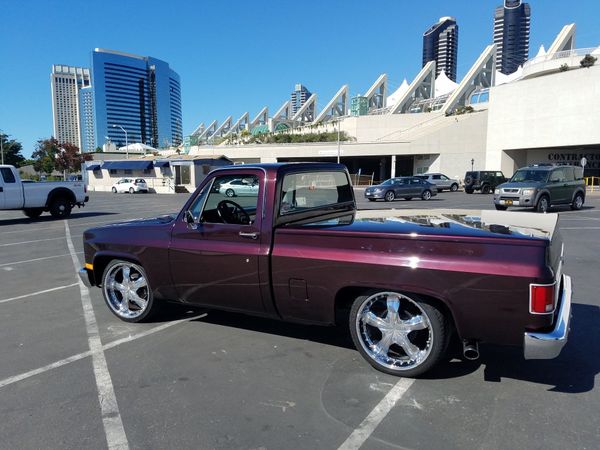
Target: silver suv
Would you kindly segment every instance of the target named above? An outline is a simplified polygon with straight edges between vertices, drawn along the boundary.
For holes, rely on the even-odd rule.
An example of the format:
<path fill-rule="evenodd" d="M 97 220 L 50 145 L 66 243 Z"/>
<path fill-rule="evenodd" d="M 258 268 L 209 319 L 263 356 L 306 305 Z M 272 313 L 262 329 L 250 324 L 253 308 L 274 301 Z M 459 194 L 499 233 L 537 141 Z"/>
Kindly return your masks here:
<path fill-rule="evenodd" d="M 439 173 L 428 173 L 424 174 L 415 175 L 415 177 L 429 182 L 436 185 L 436 188 L 438 192 L 445 190 L 449 190 L 453 192 L 457 191 L 459 186 L 458 182 L 450 178 L 443 174 Z"/>
<path fill-rule="evenodd" d="M 583 179 L 583 168 L 576 166 L 544 164 L 536 164 L 517 170 L 509 181 L 498 186 L 494 192 L 494 203 L 497 210 L 506 210 L 509 206 L 528 207 L 534 208 L 539 212 L 546 212 L 554 205 L 570 205 L 571 209 L 578 210 L 583 206 L 585 199 L 585 183 Z"/>

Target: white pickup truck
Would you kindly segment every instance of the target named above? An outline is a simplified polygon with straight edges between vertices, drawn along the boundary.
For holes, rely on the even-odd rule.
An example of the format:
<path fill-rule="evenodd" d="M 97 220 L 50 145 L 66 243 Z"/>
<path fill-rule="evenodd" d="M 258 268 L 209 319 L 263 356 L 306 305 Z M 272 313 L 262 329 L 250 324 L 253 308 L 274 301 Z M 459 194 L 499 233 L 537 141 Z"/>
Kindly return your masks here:
<path fill-rule="evenodd" d="M 27 217 L 38 218 L 44 211 L 48 211 L 54 218 L 64 218 L 69 216 L 74 206 L 84 206 L 89 199 L 85 183 L 81 181 L 73 182 L 25 182 L 21 181 L 18 171 L 14 166 L 6 165 L 0 165 L 0 210 L 22 210 Z"/>

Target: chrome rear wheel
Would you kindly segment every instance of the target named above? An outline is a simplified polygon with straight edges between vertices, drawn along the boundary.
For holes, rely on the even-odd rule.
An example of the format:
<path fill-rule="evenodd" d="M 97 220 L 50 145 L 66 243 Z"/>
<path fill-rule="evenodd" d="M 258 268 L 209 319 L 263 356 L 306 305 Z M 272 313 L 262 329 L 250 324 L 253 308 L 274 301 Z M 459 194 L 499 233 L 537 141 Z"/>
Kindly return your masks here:
<path fill-rule="evenodd" d="M 390 374 L 402 376 L 417 376 L 430 369 L 439 360 L 447 345 L 447 336 L 445 318 L 439 310 L 427 302 L 395 292 L 381 291 L 371 295 L 358 297 L 353 304 L 350 316 L 350 329 L 355 346 L 370 364 L 377 369 Z"/>

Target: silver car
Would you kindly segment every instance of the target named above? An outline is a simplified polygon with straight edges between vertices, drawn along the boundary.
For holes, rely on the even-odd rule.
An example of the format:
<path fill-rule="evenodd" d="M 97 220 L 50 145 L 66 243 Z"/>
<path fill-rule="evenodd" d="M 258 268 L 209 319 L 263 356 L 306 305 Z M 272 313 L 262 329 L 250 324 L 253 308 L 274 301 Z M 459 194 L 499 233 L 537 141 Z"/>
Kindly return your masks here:
<path fill-rule="evenodd" d="M 227 197 L 244 196 L 253 196 L 257 197 L 259 188 L 258 179 L 250 178 L 246 178 L 244 179 L 236 179 L 220 184 L 219 189 L 219 193 L 226 195 Z"/>
<path fill-rule="evenodd" d="M 424 174 L 416 175 L 414 176 L 428 182 L 436 185 L 437 192 L 440 192 L 444 190 L 448 190 L 452 192 L 456 192 L 458 190 L 459 186 L 458 182 L 450 178 L 443 174 L 439 173 L 428 173 Z"/>

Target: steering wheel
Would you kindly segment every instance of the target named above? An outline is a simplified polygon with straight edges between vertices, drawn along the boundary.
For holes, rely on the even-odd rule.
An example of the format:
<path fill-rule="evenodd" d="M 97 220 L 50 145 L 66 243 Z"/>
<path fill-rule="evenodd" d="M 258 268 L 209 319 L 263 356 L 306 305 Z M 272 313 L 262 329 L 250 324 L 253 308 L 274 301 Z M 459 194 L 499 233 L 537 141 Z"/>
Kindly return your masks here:
<path fill-rule="evenodd" d="M 223 200 L 218 203 L 217 207 L 217 211 L 218 215 L 224 223 L 233 224 L 250 224 L 251 220 L 250 216 L 244 209 L 244 208 L 235 202 L 230 200 Z"/>

